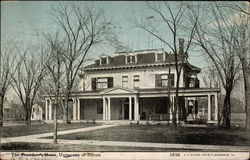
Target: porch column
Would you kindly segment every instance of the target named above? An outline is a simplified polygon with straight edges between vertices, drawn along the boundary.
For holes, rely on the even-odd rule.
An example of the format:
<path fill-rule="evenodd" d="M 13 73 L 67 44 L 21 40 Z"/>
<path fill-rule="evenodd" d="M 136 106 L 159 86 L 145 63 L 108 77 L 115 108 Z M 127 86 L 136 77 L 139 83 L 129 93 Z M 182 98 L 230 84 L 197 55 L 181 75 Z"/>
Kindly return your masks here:
<path fill-rule="evenodd" d="M 132 100 L 130 96 L 129 99 L 129 120 L 132 120 Z"/>
<path fill-rule="evenodd" d="M 187 97 L 183 98 L 185 99 L 185 105 L 186 113 L 185 113 L 187 116 L 188 112 L 188 101 Z"/>
<path fill-rule="evenodd" d="M 211 94 L 208 94 L 208 121 L 212 120 L 211 119 Z"/>
<path fill-rule="evenodd" d="M 77 103 L 76 105 L 77 102 L 75 97 L 73 100 L 73 120 L 76 120 L 77 115 L 76 117 L 76 113 Z"/>
<path fill-rule="evenodd" d="M 103 120 L 106 120 L 106 98 L 103 97 Z"/>
<path fill-rule="evenodd" d="M 45 120 L 48 120 L 48 99 L 46 97 L 45 102 Z"/>
<path fill-rule="evenodd" d="M 77 116 L 77 120 L 80 120 L 80 99 L 77 99 L 77 114 L 78 112 Z"/>
<path fill-rule="evenodd" d="M 179 120 L 179 106 L 180 108 L 179 104 L 176 109 L 176 121 L 178 124 Z M 175 96 L 174 95 L 174 97 L 175 97 Z"/>
<path fill-rule="evenodd" d="M 170 111 L 169 110 L 170 116 L 170 120 L 172 120 L 172 116 L 173 118 L 171 107 L 173 108 L 174 106 L 174 100 L 173 96 L 170 96 L 171 101 L 172 103 L 172 107 L 171 105 L 169 109 Z"/>
<path fill-rule="evenodd" d="M 108 97 L 107 100 L 107 105 L 108 103 L 107 108 L 108 116 L 108 120 L 111 120 L 111 108 L 110 97 Z"/>
<path fill-rule="evenodd" d="M 138 102 L 138 98 L 136 95 L 134 98 L 134 120 L 137 120 L 135 121 L 139 120 L 139 111 Z"/>
<path fill-rule="evenodd" d="M 214 120 L 217 121 L 218 121 L 218 93 L 217 93 L 214 95 L 215 99 L 215 115 Z"/>
<path fill-rule="evenodd" d="M 49 120 L 52 120 L 52 102 L 49 98 Z"/>

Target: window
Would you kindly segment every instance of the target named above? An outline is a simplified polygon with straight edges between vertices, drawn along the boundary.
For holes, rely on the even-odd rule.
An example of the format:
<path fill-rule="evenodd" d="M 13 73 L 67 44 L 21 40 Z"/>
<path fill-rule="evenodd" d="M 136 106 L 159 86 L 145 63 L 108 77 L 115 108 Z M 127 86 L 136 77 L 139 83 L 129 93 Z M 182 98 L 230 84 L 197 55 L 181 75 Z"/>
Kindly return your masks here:
<path fill-rule="evenodd" d="M 10 115 L 9 117 L 10 113 L 10 109 L 6 108 L 4 110 L 4 114 L 6 118 L 10 118 Z"/>
<path fill-rule="evenodd" d="M 104 88 L 108 88 L 108 79 L 106 78 L 98 78 L 97 81 L 97 88 L 100 89 Z"/>
<path fill-rule="evenodd" d="M 92 78 L 92 90 L 100 89 L 111 88 L 113 87 L 113 77 L 103 77 L 101 78 Z"/>
<path fill-rule="evenodd" d="M 101 65 L 104 65 L 108 64 L 107 58 L 101 58 Z"/>
<path fill-rule="evenodd" d="M 165 75 L 161 75 L 161 86 L 166 87 L 164 86 L 168 86 L 168 75 L 164 74 Z"/>
<path fill-rule="evenodd" d="M 122 76 L 122 86 L 124 87 L 128 87 L 128 76 Z"/>
<path fill-rule="evenodd" d="M 126 56 L 126 63 L 136 63 L 137 62 L 137 58 L 136 55 L 132 55 L 134 56 Z"/>
<path fill-rule="evenodd" d="M 165 60 L 165 56 L 164 53 L 158 53 L 158 55 L 157 53 L 155 57 L 156 61 L 164 61 Z"/>
<path fill-rule="evenodd" d="M 191 88 L 199 88 L 199 80 L 196 78 L 189 78 L 188 81 L 189 82 L 188 87 Z"/>
<path fill-rule="evenodd" d="M 134 75 L 134 87 L 139 87 L 140 78 L 139 75 Z"/>
<path fill-rule="evenodd" d="M 156 87 L 168 87 L 169 83 L 173 88 L 174 84 L 174 74 L 157 74 L 156 73 L 155 78 Z"/>
<path fill-rule="evenodd" d="M 101 100 L 98 100 L 97 103 L 97 114 L 103 114 L 103 104 Z"/>

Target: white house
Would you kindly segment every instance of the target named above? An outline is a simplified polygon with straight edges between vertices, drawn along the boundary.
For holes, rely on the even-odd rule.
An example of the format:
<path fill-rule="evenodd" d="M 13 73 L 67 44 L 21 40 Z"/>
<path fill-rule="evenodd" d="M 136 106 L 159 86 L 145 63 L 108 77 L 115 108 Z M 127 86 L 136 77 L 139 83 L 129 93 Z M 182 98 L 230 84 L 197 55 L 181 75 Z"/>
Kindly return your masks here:
<path fill-rule="evenodd" d="M 108 121 L 111 120 L 164 120 L 171 121 L 172 117 L 172 113 L 170 109 L 170 105 L 174 105 L 175 101 L 176 82 L 177 76 L 174 65 L 174 55 L 168 53 L 162 49 L 154 49 L 150 50 L 142 50 L 127 52 L 118 52 L 111 56 L 102 56 L 96 60 L 94 64 L 84 67 L 79 75 L 81 78 L 81 89 L 77 92 L 72 93 L 71 96 L 73 102 L 72 113 L 72 120 L 76 121 L 92 119 Z M 187 121 L 189 114 L 196 115 L 201 112 L 208 122 L 217 123 L 218 117 L 218 103 L 217 96 L 220 90 L 215 88 L 200 88 L 197 75 L 200 71 L 200 69 L 190 64 L 187 59 L 188 55 L 183 53 L 184 43 L 184 39 L 179 39 L 179 66 L 183 65 L 181 70 L 179 95 L 180 99 L 179 107 L 177 110 L 177 115 L 178 121 Z M 51 101 L 47 96 L 46 101 L 46 120 L 52 120 L 52 106 Z M 208 101 L 207 109 L 200 108 L 196 97 L 206 97 Z"/>
<path fill-rule="evenodd" d="M 43 118 L 43 110 L 41 104 L 40 105 L 37 103 L 36 103 L 32 106 L 31 119 L 32 120 L 42 120 Z"/>

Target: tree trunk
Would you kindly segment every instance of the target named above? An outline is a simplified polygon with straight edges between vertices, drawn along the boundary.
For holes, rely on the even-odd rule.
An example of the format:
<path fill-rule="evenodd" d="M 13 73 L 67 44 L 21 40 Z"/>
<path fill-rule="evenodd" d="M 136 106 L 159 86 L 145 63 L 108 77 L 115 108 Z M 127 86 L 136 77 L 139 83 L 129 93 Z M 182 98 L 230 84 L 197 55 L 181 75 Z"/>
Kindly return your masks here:
<path fill-rule="evenodd" d="M 230 129 L 231 125 L 230 121 L 231 117 L 231 106 L 230 99 L 232 88 L 226 90 L 226 95 L 224 99 L 223 111 L 222 115 L 223 113 L 223 120 L 222 125 L 225 129 L 226 128 Z"/>
<path fill-rule="evenodd" d="M 175 103 L 174 107 L 173 111 L 174 109 L 173 114 L 173 125 L 177 126 L 177 118 L 176 114 L 180 114 L 176 112 L 178 111 L 177 110 L 179 109 L 179 85 L 180 77 L 180 73 L 179 72 L 181 71 L 177 72 L 177 76 L 176 87 L 176 92 Z M 178 67 L 177 65 L 176 68 L 176 72 L 178 68 Z"/>
<path fill-rule="evenodd" d="M 68 113 L 69 103 L 69 92 L 67 92 L 65 96 L 65 100 L 63 110 L 63 123 L 69 123 Z"/>
<path fill-rule="evenodd" d="M 0 95 L 0 127 L 3 127 L 3 119 L 4 121 L 3 116 L 3 111 L 4 105 L 3 107 L 4 103 L 4 96 L 2 95 Z"/>
<path fill-rule="evenodd" d="M 245 105 L 246 119 L 245 128 L 246 130 L 250 130 L 250 68 L 246 66 L 246 68 L 244 76 L 244 82 L 245 98 Z M 244 73 L 244 70 L 243 71 Z"/>
<path fill-rule="evenodd" d="M 57 115 L 58 101 L 54 107 L 53 106 L 54 110 L 54 128 L 53 139 L 53 143 L 56 144 L 57 142 Z"/>
<path fill-rule="evenodd" d="M 25 118 L 25 121 L 26 125 L 31 125 L 31 109 L 28 108 L 31 108 L 27 106 Z M 27 105 L 28 105 L 28 104 L 27 103 Z"/>
<path fill-rule="evenodd" d="M 172 122 L 174 126 L 177 126 L 177 118 L 176 113 L 177 115 L 178 101 L 178 97 L 179 99 L 178 95 L 177 91 L 178 92 L 176 89 L 176 94 L 174 102 L 174 108 L 172 114 L 173 112 Z"/>

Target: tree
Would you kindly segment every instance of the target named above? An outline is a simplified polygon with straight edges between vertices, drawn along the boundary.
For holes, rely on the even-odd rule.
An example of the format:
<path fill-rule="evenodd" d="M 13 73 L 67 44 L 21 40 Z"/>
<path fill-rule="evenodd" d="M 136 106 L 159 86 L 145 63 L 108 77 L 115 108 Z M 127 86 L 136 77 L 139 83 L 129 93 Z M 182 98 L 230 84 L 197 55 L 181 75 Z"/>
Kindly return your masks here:
<path fill-rule="evenodd" d="M 229 43 L 233 46 L 235 46 L 235 52 L 238 57 L 240 61 L 242 70 L 244 87 L 245 99 L 246 124 L 245 126 L 246 130 L 250 130 L 250 46 L 249 48 L 250 41 L 249 37 L 250 33 L 250 27 L 249 29 L 250 21 L 250 3 L 246 1 L 247 5 L 246 6 L 245 5 L 240 3 L 236 4 L 228 2 L 224 2 L 221 6 L 222 7 L 231 8 L 231 10 L 237 10 L 241 11 L 237 14 L 237 19 L 234 19 L 231 24 L 227 24 L 227 26 L 231 25 L 234 31 L 230 32 L 233 39 L 232 43 Z"/>
<path fill-rule="evenodd" d="M 32 106 L 34 105 L 36 96 L 42 81 L 44 77 L 44 73 L 45 69 L 44 62 L 45 62 L 43 57 L 45 50 L 41 47 L 33 46 L 29 46 L 29 48 L 27 47 L 23 49 L 22 47 L 17 47 L 18 58 L 16 63 L 17 67 L 16 72 L 12 74 L 11 75 L 13 81 L 12 86 L 15 92 L 19 98 L 23 107 L 25 111 L 25 121 L 27 125 L 31 125 L 31 116 Z"/>
<path fill-rule="evenodd" d="M 65 70 L 65 78 L 66 82 L 65 91 L 65 104 L 63 110 L 64 111 L 63 118 L 64 124 L 69 122 L 68 116 L 69 98 L 72 91 L 73 86 L 74 86 L 77 75 L 80 68 L 83 64 L 87 55 L 92 47 L 102 42 L 103 41 L 102 36 L 105 30 L 105 24 L 101 22 L 101 18 L 103 14 L 103 9 L 97 9 L 92 5 L 87 5 L 84 7 L 79 7 L 79 4 L 71 2 L 64 2 L 59 5 L 59 7 L 53 7 L 50 13 L 54 19 L 60 29 L 59 32 L 59 39 L 65 42 L 65 44 L 62 49 L 61 55 Z"/>
<path fill-rule="evenodd" d="M 231 108 L 230 97 L 236 81 L 239 79 L 240 64 L 237 58 L 235 53 L 236 49 L 235 45 L 230 45 L 234 43 L 232 33 L 235 31 L 233 26 L 228 25 L 229 12 L 226 13 L 226 10 L 222 9 L 218 6 L 216 2 L 210 2 L 203 8 L 204 14 L 204 19 L 199 19 L 198 23 L 195 28 L 195 36 L 194 38 L 200 48 L 201 47 L 206 54 L 214 65 L 220 78 L 223 87 L 226 93 L 224 100 L 222 115 L 223 115 L 223 127 L 230 128 L 230 122 Z M 193 17 L 198 17 L 197 13 L 193 12 Z M 189 9 L 193 10 L 193 6 L 189 6 Z"/>
<path fill-rule="evenodd" d="M 209 67 L 203 70 L 202 79 L 206 88 L 222 88 L 220 80 L 220 76 L 219 78 L 216 68 L 213 66 L 209 66 Z"/>
<path fill-rule="evenodd" d="M 53 108 L 54 120 L 54 128 L 53 143 L 57 143 L 57 114 L 58 108 L 59 108 L 63 98 L 63 93 L 62 89 L 63 89 L 65 84 L 64 81 L 64 74 L 65 74 L 63 66 L 63 62 L 61 54 L 62 50 L 61 49 L 61 45 L 65 43 L 58 41 L 58 33 L 57 33 L 54 40 L 51 36 L 47 36 L 47 41 L 49 46 L 50 54 L 48 55 L 49 59 L 46 64 L 46 69 L 47 67 L 46 73 L 45 80 L 47 80 L 44 84 L 45 88 L 44 86 L 45 93 L 50 96 L 49 97 L 52 103 Z"/>
<path fill-rule="evenodd" d="M 175 106 L 171 107 L 172 115 L 172 121 L 175 126 L 176 124 L 176 114 L 179 107 L 179 90 L 180 76 L 185 62 L 187 57 L 187 53 L 191 45 L 194 35 L 194 31 L 198 17 L 194 18 L 190 16 L 190 10 L 187 10 L 184 4 L 179 2 L 169 2 L 163 1 L 161 2 L 146 2 L 149 9 L 155 15 L 145 18 L 141 17 L 141 21 L 135 18 L 131 20 L 138 28 L 142 29 L 151 35 L 156 38 L 169 47 L 174 56 L 174 65 L 176 73 L 176 77 L 175 100 Z M 177 39 L 183 36 L 185 36 L 187 40 L 187 45 L 183 47 L 184 39 L 179 39 L 179 43 Z M 170 41 L 168 40 L 169 36 L 171 39 Z M 155 19 L 151 21 L 149 19 Z M 160 30 L 163 31 L 165 32 L 160 32 Z M 179 50 L 178 47 L 178 42 L 179 44 Z M 164 27 L 163 29 L 160 27 Z"/>
<path fill-rule="evenodd" d="M 243 1 L 238 2 L 230 1 L 221 1 L 223 2 L 218 2 L 218 6 L 219 6 L 231 9 L 232 10 L 234 10 L 240 12 L 244 14 L 250 15 L 249 2 L 247 1 L 243 2 Z"/>
<path fill-rule="evenodd" d="M 0 58 L 0 93 L 1 91 L 0 98 L 0 127 L 4 126 L 3 125 L 3 116 L 4 100 L 7 92 L 10 87 L 12 82 L 11 75 L 12 74 L 15 72 L 15 66 L 14 61 L 15 63 L 15 57 L 13 53 L 14 47 L 13 45 L 2 45 L 1 49 Z"/>

